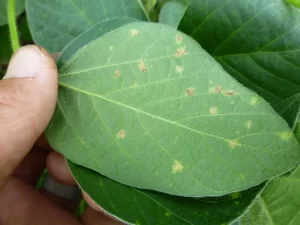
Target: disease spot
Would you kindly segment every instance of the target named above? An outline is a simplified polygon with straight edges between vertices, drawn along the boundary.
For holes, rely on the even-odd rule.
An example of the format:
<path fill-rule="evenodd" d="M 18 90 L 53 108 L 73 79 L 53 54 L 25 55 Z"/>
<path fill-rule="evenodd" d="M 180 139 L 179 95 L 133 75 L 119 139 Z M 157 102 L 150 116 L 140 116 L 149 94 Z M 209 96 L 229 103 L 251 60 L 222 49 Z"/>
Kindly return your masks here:
<path fill-rule="evenodd" d="M 138 65 L 139 70 L 143 72 L 146 72 L 147 70 L 147 69 L 144 62 L 142 61 L 140 61 Z"/>
<path fill-rule="evenodd" d="M 236 147 L 242 145 L 236 140 L 227 140 L 229 147 L 233 149 Z"/>
<path fill-rule="evenodd" d="M 257 105 L 259 103 L 259 99 L 258 96 L 255 96 L 251 98 L 250 103 L 252 106 Z"/>
<path fill-rule="evenodd" d="M 231 193 L 230 196 L 233 200 L 234 199 L 241 197 L 241 193 L 239 192 L 233 192 L 235 193 Z"/>
<path fill-rule="evenodd" d="M 247 129 L 250 129 L 252 125 L 252 121 L 250 120 L 249 120 L 245 122 L 244 125 Z"/>
<path fill-rule="evenodd" d="M 126 134 L 125 129 L 124 131 L 123 129 L 119 131 L 117 135 L 118 138 L 121 139 L 125 138 L 126 136 Z"/>
<path fill-rule="evenodd" d="M 175 40 L 177 44 L 181 44 L 183 39 L 181 35 L 176 35 Z"/>
<path fill-rule="evenodd" d="M 214 87 L 210 89 L 210 93 L 221 93 L 222 91 L 222 87 L 221 86 L 218 86 Z"/>
<path fill-rule="evenodd" d="M 182 73 L 184 69 L 182 66 L 176 66 L 175 70 L 177 71 L 175 72 Z"/>
<path fill-rule="evenodd" d="M 114 76 L 117 77 L 121 76 L 120 75 L 120 71 L 119 70 L 115 70 L 114 72 Z"/>
<path fill-rule="evenodd" d="M 178 173 L 182 171 L 184 167 L 179 161 L 175 161 L 172 167 L 172 173 L 174 174 Z"/>
<path fill-rule="evenodd" d="M 282 140 L 286 141 L 291 139 L 293 136 L 293 132 L 287 131 L 285 132 L 277 133 L 277 134 L 281 139 Z"/>
<path fill-rule="evenodd" d="M 180 47 L 182 48 L 178 48 L 175 53 L 174 56 L 177 57 L 181 57 L 188 54 L 187 53 L 187 52 L 185 47 Z"/>
<path fill-rule="evenodd" d="M 135 29 L 131 29 L 131 36 L 136 36 L 139 32 L 139 31 Z"/>
<path fill-rule="evenodd" d="M 218 109 L 217 107 L 216 107 L 211 107 L 209 110 L 209 114 L 215 115 L 216 113 L 217 115 Z"/>
<path fill-rule="evenodd" d="M 166 217 L 170 217 L 171 215 L 171 213 L 167 211 L 165 214 Z"/>
<path fill-rule="evenodd" d="M 132 84 L 131 88 L 136 88 L 138 85 L 136 81 L 135 81 L 133 85 Z"/>
<path fill-rule="evenodd" d="M 243 174 L 241 174 L 239 175 L 242 180 L 245 180 L 245 178 Z"/>
<path fill-rule="evenodd" d="M 226 90 L 228 91 L 224 91 L 224 95 L 229 96 L 233 96 L 234 94 L 235 93 L 231 90 Z"/>
<path fill-rule="evenodd" d="M 195 91 L 195 88 L 189 87 L 191 88 L 187 88 L 185 91 L 185 94 L 188 96 L 193 96 Z"/>
<path fill-rule="evenodd" d="M 109 47 L 110 51 L 113 51 L 115 49 L 113 48 L 115 47 L 111 46 Z"/>

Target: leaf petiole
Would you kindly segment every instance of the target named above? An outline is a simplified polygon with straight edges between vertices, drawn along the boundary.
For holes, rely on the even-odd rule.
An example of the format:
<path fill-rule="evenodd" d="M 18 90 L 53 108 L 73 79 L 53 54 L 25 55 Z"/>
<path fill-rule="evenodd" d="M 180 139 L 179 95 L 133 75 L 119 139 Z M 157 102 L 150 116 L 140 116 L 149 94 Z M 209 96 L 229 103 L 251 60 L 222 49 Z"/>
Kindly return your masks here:
<path fill-rule="evenodd" d="M 16 5 L 15 0 L 8 0 L 7 2 L 7 6 L 8 22 L 10 34 L 11 44 L 13 52 L 15 52 L 20 46 L 18 34 L 16 22 Z"/>

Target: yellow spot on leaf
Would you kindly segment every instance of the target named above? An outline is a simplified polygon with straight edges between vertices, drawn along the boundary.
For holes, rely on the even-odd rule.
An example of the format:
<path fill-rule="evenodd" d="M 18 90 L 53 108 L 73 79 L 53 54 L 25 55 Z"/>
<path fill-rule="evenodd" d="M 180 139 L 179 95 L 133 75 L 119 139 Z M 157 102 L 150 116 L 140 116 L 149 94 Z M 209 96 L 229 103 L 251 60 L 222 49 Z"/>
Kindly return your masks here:
<path fill-rule="evenodd" d="M 187 88 L 185 91 L 185 94 L 188 96 L 193 96 L 195 91 L 195 88 L 189 87 L 191 88 Z"/>
<path fill-rule="evenodd" d="M 139 31 L 135 29 L 131 29 L 131 36 L 136 36 L 139 32 Z"/>
<path fill-rule="evenodd" d="M 181 172 L 182 172 L 182 171 L 184 167 L 179 161 L 175 161 L 172 167 L 172 173 L 175 174 Z"/>
<path fill-rule="evenodd" d="M 138 65 L 139 70 L 143 72 L 146 72 L 147 70 L 147 69 L 144 62 L 142 61 L 140 61 Z"/>
<path fill-rule="evenodd" d="M 170 217 L 171 215 L 171 213 L 170 212 L 166 212 L 165 215 L 166 217 Z"/>
<path fill-rule="evenodd" d="M 252 125 L 252 121 L 250 120 L 249 120 L 245 122 L 244 125 L 247 129 L 250 129 Z"/>
<path fill-rule="evenodd" d="M 231 193 L 230 196 L 233 200 L 234 199 L 241 197 L 241 193 L 239 192 L 233 192 L 235 193 Z"/>
<path fill-rule="evenodd" d="M 120 71 L 119 70 L 115 70 L 114 72 L 114 76 L 117 77 L 121 76 L 120 75 Z"/>
<path fill-rule="evenodd" d="M 258 96 L 255 96 L 251 98 L 250 103 L 252 106 L 257 105 L 259 103 L 259 99 Z"/>
<path fill-rule="evenodd" d="M 209 114 L 210 114 L 214 115 L 218 113 L 218 108 L 216 107 L 211 107 L 209 110 Z"/>
<path fill-rule="evenodd" d="M 110 51 L 113 51 L 115 49 L 113 48 L 115 47 L 111 46 L 109 47 Z"/>
<path fill-rule="evenodd" d="M 181 44 L 183 39 L 181 35 L 176 35 L 175 40 L 177 44 Z"/>
<path fill-rule="evenodd" d="M 277 133 L 277 134 L 281 139 L 282 140 L 286 141 L 291 139 L 293 136 L 293 132 L 287 131 L 285 132 Z"/>
<path fill-rule="evenodd" d="M 176 57 L 181 57 L 188 54 L 186 50 L 186 47 L 181 47 L 177 49 L 174 55 Z"/>
<path fill-rule="evenodd" d="M 236 148 L 236 147 L 242 145 L 236 140 L 229 140 L 227 141 L 229 146 L 229 147 L 233 149 Z"/>
<path fill-rule="evenodd" d="M 176 66 L 175 70 L 177 71 L 175 72 L 182 73 L 184 69 L 182 66 Z"/>
<path fill-rule="evenodd" d="M 124 131 L 123 129 L 119 131 L 117 135 L 118 138 L 121 139 L 125 138 L 126 136 L 126 134 L 125 129 Z"/>

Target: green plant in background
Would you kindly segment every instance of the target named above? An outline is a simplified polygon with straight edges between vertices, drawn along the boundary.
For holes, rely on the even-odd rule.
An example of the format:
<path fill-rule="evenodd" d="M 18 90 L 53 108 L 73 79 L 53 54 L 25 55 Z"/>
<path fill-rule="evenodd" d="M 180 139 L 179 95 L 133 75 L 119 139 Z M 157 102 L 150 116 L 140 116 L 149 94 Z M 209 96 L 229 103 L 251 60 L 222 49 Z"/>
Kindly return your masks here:
<path fill-rule="evenodd" d="M 15 20 L 12 1 L 9 15 L 11 38 L 7 35 L 7 25 L 0 27 L 1 61 L 3 70 L 12 51 L 8 44 L 11 39 L 13 49 L 17 48 L 16 40 L 20 39 L 22 43 L 29 43 L 32 35 L 34 42 L 52 53 L 61 52 L 57 63 L 59 71 L 59 90 L 57 107 L 53 118 L 46 131 L 46 135 L 51 146 L 67 158 L 70 170 L 81 188 L 108 213 L 126 223 L 139 225 L 144 224 L 257 224 L 262 225 L 300 224 L 299 164 L 300 160 L 299 132 L 300 52 L 300 13 L 297 1 L 271 0 L 171 0 L 167 1 L 111 0 L 78 0 L 68 1 L 26 0 L 26 11 L 30 32 L 26 28 L 26 19 L 23 15 Z M 21 35 L 16 36 L 17 32 L 14 21 L 20 26 Z"/>

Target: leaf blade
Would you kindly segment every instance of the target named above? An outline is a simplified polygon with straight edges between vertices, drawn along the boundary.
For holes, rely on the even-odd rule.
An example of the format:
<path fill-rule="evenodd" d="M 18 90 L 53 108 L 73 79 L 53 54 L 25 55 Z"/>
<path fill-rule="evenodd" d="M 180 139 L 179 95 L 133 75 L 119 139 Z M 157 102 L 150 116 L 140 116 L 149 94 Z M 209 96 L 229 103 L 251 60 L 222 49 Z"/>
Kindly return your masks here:
<path fill-rule="evenodd" d="M 256 95 L 239 84 L 221 69 L 222 68 L 191 39 L 167 26 L 143 23 L 134 23 L 117 29 L 92 42 L 80 50 L 60 68 L 60 83 L 58 107 L 47 133 L 50 144 L 72 161 L 97 171 L 119 182 L 141 188 L 149 189 L 184 196 L 218 196 L 245 189 L 258 184 L 269 178 L 292 169 L 299 161 L 299 145 L 286 124 L 273 110 L 270 106 Z M 247 157 L 248 161 L 240 162 L 242 157 Z M 128 46 L 141 46 L 137 43 L 144 43 L 141 48 Z M 59 130 L 60 136 L 54 133 Z M 64 140 L 73 140 L 68 143 Z"/>

